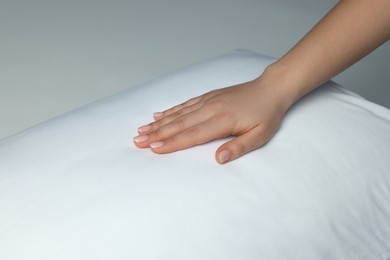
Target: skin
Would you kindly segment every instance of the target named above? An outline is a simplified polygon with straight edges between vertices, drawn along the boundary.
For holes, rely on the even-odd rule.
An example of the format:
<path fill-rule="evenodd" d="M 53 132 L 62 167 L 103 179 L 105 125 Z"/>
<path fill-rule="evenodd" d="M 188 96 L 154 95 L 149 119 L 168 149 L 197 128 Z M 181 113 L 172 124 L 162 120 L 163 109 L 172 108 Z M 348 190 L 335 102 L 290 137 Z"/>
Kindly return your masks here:
<path fill-rule="evenodd" d="M 155 121 L 138 129 L 139 136 L 134 137 L 134 144 L 140 148 L 150 148 L 154 152 L 160 154 L 169 153 L 184 149 L 213 140 L 229 136 L 236 136 L 232 140 L 225 143 L 217 149 L 215 156 L 217 161 L 222 164 L 233 160 L 264 145 L 276 132 L 289 108 L 302 97 L 317 87 L 353 64 L 385 42 L 390 39 L 390 0 L 343 0 L 338 3 L 316 26 L 287 53 L 280 59 L 266 68 L 262 75 L 252 81 L 229 87 L 212 91 L 164 111 L 155 113 L 154 117 Z"/>

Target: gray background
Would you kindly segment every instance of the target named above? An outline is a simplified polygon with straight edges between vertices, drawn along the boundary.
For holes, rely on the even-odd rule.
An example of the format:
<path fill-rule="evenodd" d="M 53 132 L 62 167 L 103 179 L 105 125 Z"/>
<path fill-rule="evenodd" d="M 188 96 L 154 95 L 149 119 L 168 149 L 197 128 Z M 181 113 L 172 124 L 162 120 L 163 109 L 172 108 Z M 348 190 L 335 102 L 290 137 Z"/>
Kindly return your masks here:
<path fill-rule="evenodd" d="M 224 53 L 236 48 L 248 48 L 264 54 L 280 57 L 300 39 L 337 1 L 333 0 L 194 0 L 108 0 L 104 1 L 80 0 L 0 0 L 0 138 L 10 135 L 53 117 L 128 88 L 197 61 Z M 338 83 L 381 105 L 390 107 L 390 47 L 388 42 L 363 60 L 335 78 Z"/>

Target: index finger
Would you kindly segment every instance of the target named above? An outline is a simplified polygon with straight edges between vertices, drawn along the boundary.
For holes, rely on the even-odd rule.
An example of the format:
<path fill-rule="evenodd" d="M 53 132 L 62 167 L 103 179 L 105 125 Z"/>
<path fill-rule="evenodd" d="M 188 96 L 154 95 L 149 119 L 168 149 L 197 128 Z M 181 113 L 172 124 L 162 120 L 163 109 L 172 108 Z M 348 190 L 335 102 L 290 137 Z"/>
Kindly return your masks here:
<path fill-rule="evenodd" d="M 154 118 L 156 121 L 168 116 L 169 116 L 185 108 L 193 105 L 197 103 L 201 100 L 201 96 L 198 96 L 178 105 L 166 110 L 162 112 L 157 112 L 153 114 Z"/>

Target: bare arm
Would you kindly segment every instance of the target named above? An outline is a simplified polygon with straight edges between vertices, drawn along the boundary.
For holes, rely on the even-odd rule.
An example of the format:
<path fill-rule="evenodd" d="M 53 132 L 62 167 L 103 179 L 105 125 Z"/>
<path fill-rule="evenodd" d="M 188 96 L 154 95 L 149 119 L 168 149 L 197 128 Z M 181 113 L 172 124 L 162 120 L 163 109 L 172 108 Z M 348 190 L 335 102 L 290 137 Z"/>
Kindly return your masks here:
<path fill-rule="evenodd" d="M 233 135 L 235 138 L 219 147 L 216 153 L 216 158 L 219 163 L 224 163 L 235 159 L 265 144 L 277 130 L 287 110 L 300 98 L 321 84 L 342 71 L 369 53 L 390 38 L 390 0 L 343 0 L 338 3 L 304 38 L 279 60 L 268 67 L 260 77 L 252 81 L 234 86 L 209 92 L 163 112 L 155 113 L 155 122 L 139 128 L 139 136 L 134 138 L 135 144 L 141 148 L 150 148 L 157 153 L 169 153 L 220 138 Z"/>
<path fill-rule="evenodd" d="M 390 1 L 386 0 L 343 0 L 338 3 L 312 30 L 285 55 L 276 63 L 268 69 L 280 74 L 285 81 L 283 85 L 289 86 L 294 93 L 294 102 L 309 91 L 338 74 L 362 58 L 385 42 L 390 39 Z"/>

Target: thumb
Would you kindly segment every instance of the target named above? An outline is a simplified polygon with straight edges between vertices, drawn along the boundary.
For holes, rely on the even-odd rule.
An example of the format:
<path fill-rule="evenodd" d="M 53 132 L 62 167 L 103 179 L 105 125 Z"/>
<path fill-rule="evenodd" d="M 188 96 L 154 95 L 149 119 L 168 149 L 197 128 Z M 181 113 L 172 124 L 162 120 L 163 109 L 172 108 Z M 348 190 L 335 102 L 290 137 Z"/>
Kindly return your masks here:
<path fill-rule="evenodd" d="M 217 161 L 221 164 L 234 160 L 245 154 L 258 148 L 262 146 L 270 140 L 276 131 L 278 129 L 265 129 L 261 126 L 257 126 L 249 131 L 237 137 L 232 140 L 225 143 L 217 149 L 215 156 Z"/>

